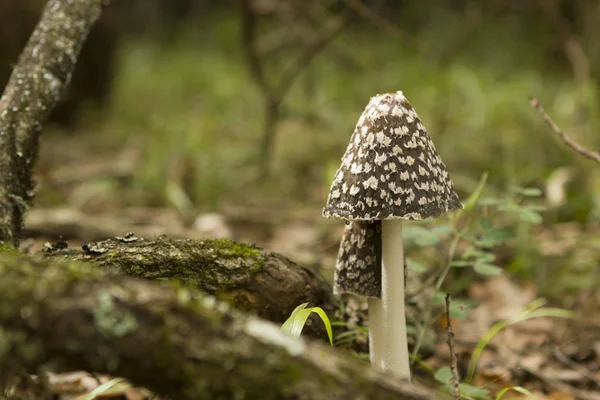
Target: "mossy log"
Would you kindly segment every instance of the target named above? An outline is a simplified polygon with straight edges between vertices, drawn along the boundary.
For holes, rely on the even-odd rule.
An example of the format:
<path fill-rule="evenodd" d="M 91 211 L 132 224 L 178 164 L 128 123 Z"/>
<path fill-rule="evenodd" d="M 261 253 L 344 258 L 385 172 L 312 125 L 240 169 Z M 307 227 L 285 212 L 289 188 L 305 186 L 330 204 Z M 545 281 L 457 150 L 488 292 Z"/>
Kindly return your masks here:
<path fill-rule="evenodd" d="M 332 296 L 332 286 L 317 273 L 308 268 L 300 266 L 279 254 L 266 252 L 262 248 L 249 244 L 237 243 L 226 239 L 206 240 L 160 238 L 156 240 L 146 240 L 130 235 L 87 244 L 81 249 L 57 249 L 46 252 L 48 257 L 90 262 L 113 274 L 126 275 L 144 279 L 178 281 L 201 290 L 231 304 L 240 310 L 254 312 L 260 317 L 280 323 L 287 319 L 296 306 L 305 302 L 323 308 L 332 319 L 357 320 L 352 310 L 345 310 L 341 298 Z M 305 330 L 305 334 L 326 339 L 324 325 L 316 318 L 311 320 Z"/>
<path fill-rule="evenodd" d="M 90 264 L 56 260 L 26 258 L 4 253 L 0 258 L 0 382 L 9 378 L 14 372 L 24 368 L 29 371 L 85 369 L 120 376 L 174 399 L 405 399 L 427 399 L 429 395 L 426 390 L 406 385 L 393 378 L 373 372 L 367 363 L 321 343 L 312 343 L 282 334 L 277 326 L 256 317 L 241 313 L 199 291 L 169 282 L 152 282 L 109 274 Z"/>

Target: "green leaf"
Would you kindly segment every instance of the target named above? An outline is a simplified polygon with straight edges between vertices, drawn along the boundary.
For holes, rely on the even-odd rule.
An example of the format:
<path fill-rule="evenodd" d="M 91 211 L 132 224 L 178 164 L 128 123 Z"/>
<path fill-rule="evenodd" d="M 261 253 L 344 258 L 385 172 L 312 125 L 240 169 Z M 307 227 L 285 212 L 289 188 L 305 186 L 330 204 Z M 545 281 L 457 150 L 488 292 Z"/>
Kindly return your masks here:
<path fill-rule="evenodd" d="M 499 205 L 498 210 L 500 211 L 507 212 L 520 213 L 522 209 L 520 205 L 513 201 L 509 201 L 507 202 Z"/>
<path fill-rule="evenodd" d="M 310 311 L 315 313 L 320 317 L 324 324 L 327 332 L 330 343 L 330 345 L 333 345 L 333 337 L 331 325 L 330 321 L 328 317 L 322 308 L 318 307 L 314 307 L 310 309 Z"/>
<path fill-rule="evenodd" d="M 543 217 L 538 213 L 534 211 L 532 211 L 528 209 L 522 209 L 520 213 L 520 218 L 522 221 L 527 222 L 533 224 L 539 224 L 543 222 Z"/>
<path fill-rule="evenodd" d="M 428 234 L 429 230 L 421 226 L 413 224 L 409 224 L 406 228 L 403 228 L 403 235 L 404 239 L 410 240 L 414 240 L 419 237 Z"/>
<path fill-rule="evenodd" d="M 478 205 L 478 204 L 486 184 L 488 176 L 488 172 L 484 172 L 481 176 L 479 181 L 474 191 L 465 202 L 462 210 L 457 211 L 457 219 L 465 213 L 470 211 Z"/>
<path fill-rule="evenodd" d="M 465 267 L 469 267 L 473 266 L 474 262 L 473 260 L 457 260 L 451 262 L 451 266 L 454 267 L 460 268 Z"/>
<path fill-rule="evenodd" d="M 484 206 L 494 206 L 503 204 L 506 200 L 505 199 L 497 198 L 484 198 L 479 201 L 479 205 Z"/>
<path fill-rule="evenodd" d="M 193 204 L 189 197 L 184 190 L 181 185 L 174 181 L 168 180 L 165 189 L 165 194 L 168 201 L 176 208 L 178 212 L 184 214 L 193 208 Z"/>
<path fill-rule="evenodd" d="M 406 260 L 408 269 L 412 272 L 418 273 L 422 273 L 427 271 L 427 269 L 423 264 L 416 261 L 410 258 L 406 258 L 408 259 Z"/>
<path fill-rule="evenodd" d="M 462 396 L 468 397 L 476 399 L 486 400 L 490 398 L 490 394 L 489 390 L 471 385 L 466 383 L 460 383 L 459 386 L 460 392 Z"/>
<path fill-rule="evenodd" d="M 470 397 L 477 399 L 485 399 L 489 398 L 489 391 L 485 389 L 480 388 L 464 383 L 459 383 L 459 389 L 462 396 Z M 443 384 L 447 390 L 452 390 L 453 383 L 452 380 L 452 373 L 450 367 L 445 366 L 438 369 L 434 375 L 434 379 Z"/>
<path fill-rule="evenodd" d="M 531 204 L 533 205 L 528 205 L 524 208 L 531 211 L 535 211 L 540 212 L 548 210 L 548 208 L 546 205 L 538 204 Z"/>
<path fill-rule="evenodd" d="M 415 238 L 415 242 L 418 246 L 425 247 L 434 245 L 440 242 L 441 238 L 438 234 L 432 231 L 428 231 L 428 233 Z"/>
<path fill-rule="evenodd" d="M 473 307 L 469 302 L 464 302 L 455 298 L 450 305 L 450 313 L 451 317 L 456 318 L 463 320 L 467 319 L 469 314 Z"/>
<path fill-rule="evenodd" d="M 492 228 L 493 224 L 492 220 L 490 218 L 486 217 L 482 217 L 479 221 L 479 225 L 480 225 L 482 229 L 487 230 Z"/>
<path fill-rule="evenodd" d="M 452 374 L 450 367 L 446 366 L 439 368 L 434 375 L 434 379 L 446 385 L 451 384 Z"/>
<path fill-rule="evenodd" d="M 437 291 L 432 295 L 431 300 L 432 304 L 437 304 L 442 305 L 440 304 L 445 304 L 445 295 L 447 295 L 443 292 Z"/>
<path fill-rule="evenodd" d="M 295 308 L 288 319 L 284 323 L 281 328 L 281 330 L 293 336 L 300 336 L 301 332 L 310 313 L 309 311 L 307 314 L 305 309 L 309 303 L 303 303 Z"/>
<path fill-rule="evenodd" d="M 507 239 L 515 237 L 515 233 L 507 229 L 497 228 L 488 230 L 482 233 L 481 238 L 475 243 L 481 247 L 493 247 L 501 244 Z"/>
<path fill-rule="evenodd" d="M 480 253 L 476 255 L 476 263 L 491 263 L 495 261 L 496 257 L 494 253 L 488 252 L 480 252 Z"/>
<path fill-rule="evenodd" d="M 436 234 L 440 236 L 444 236 L 449 234 L 452 233 L 452 229 L 449 225 L 445 224 L 435 225 L 431 230 L 431 232 Z"/>
<path fill-rule="evenodd" d="M 466 248 L 462 255 L 462 258 L 465 259 L 476 257 L 483 253 L 482 251 L 473 246 L 470 246 Z"/>
<path fill-rule="evenodd" d="M 484 263 L 476 263 L 473 267 L 476 272 L 482 275 L 491 276 L 499 275 L 502 273 L 502 269 L 496 265 Z"/>
<path fill-rule="evenodd" d="M 507 392 L 512 390 L 525 395 L 530 398 L 535 400 L 539 400 L 539 398 L 526 389 L 520 386 L 514 386 L 512 387 L 508 387 L 501 390 L 496 397 L 495 400 L 500 400 Z"/>
<path fill-rule="evenodd" d="M 281 327 L 282 331 L 293 336 L 299 337 L 305 324 L 311 313 L 315 313 L 320 317 L 324 324 L 329 338 L 330 344 L 333 345 L 333 337 L 331 323 L 325 312 L 319 307 L 306 308 L 309 303 L 303 303 L 295 308 L 288 319 L 283 324 Z"/>
<path fill-rule="evenodd" d="M 404 230 L 403 235 L 406 240 L 413 240 L 417 245 L 422 247 L 434 245 L 440 242 L 442 238 L 452 232 L 451 228 L 447 225 L 442 225 L 436 226 L 430 229 L 427 229 L 422 226 L 414 225 L 410 225 Z"/>
<path fill-rule="evenodd" d="M 524 188 L 518 188 L 517 191 L 520 194 L 526 197 L 538 197 L 542 195 L 542 190 L 538 188 L 534 187 L 528 187 Z"/>
<path fill-rule="evenodd" d="M 476 243 L 479 239 L 478 236 L 472 233 L 466 233 L 463 235 L 463 239 L 467 241 L 472 243 Z"/>

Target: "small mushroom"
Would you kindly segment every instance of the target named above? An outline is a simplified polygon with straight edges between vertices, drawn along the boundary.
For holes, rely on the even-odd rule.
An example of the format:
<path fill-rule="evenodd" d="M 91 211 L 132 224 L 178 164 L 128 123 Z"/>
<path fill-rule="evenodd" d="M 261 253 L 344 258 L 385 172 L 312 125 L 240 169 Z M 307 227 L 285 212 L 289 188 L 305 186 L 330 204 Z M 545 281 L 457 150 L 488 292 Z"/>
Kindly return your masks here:
<path fill-rule="evenodd" d="M 462 207 L 446 168 L 438 154 L 420 119 L 401 91 L 374 96 L 360 117 L 331 187 L 327 203 L 323 211 L 323 216 L 340 218 L 347 221 L 337 260 L 334 281 L 334 294 L 349 293 L 368 297 L 369 313 L 369 333 L 371 364 L 376 371 L 389 371 L 401 377 L 410 379 L 405 313 L 404 274 L 404 259 L 402 237 L 402 220 L 419 220 L 439 215 Z"/>

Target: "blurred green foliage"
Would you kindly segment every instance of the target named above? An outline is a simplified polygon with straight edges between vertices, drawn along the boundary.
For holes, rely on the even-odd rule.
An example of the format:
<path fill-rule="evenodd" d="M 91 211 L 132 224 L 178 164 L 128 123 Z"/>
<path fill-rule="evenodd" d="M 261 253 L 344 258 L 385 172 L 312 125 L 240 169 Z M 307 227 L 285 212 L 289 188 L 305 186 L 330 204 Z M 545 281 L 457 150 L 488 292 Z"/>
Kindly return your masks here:
<path fill-rule="evenodd" d="M 284 119 L 279 123 L 274 178 L 277 194 L 297 196 L 311 200 L 322 200 L 358 117 L 370 96 L 381 92 L 403 90 L 423 120 L 462 195 L 471 192 L 483 171 L 489 171 L 489 179 L 495 189 L 502 192 L 516 186 L 541 186 L 553 170 L 572 164 L 576 170 L 572 179 L 579 190 L 569 192 L 569 205 L 562 212 L 583 222 L 590 216 L 598 185 L 598 175 L 589 163 L 581 161 L 552 136 L 539 117 L 527 104 L 528 95 L 537 95 L 557 122 L 575 137 L 592 147 L 599 142 L 592 133 L 600 128 L 597 118 L 582 118 L 580 93 L 568 71 L 558 72 L 548 67 L 542 54 L 537 53 L 536 35 L 514 37 L 510 24 L 490 22 L 475 40 L 444 63 L 436 63 L 435 54 L 424 54 L 364 27 L 349 28 L 330 45 L 353 61 L 353 65 L 343 65 L 328 56 L 327 50 L 317 57 L 286 98 Z M 224 15 L 201 27 L 182 31 L 174 43 L 166 46 L 132 39 L 122 49 L 111 109 L 105 121 L 107 130 L 120 134 L 120 138 L 140 143 L 144 155 L 137 182 L 140 189 L 163 194 L 170 171 L 177 160 L 188 158 L 195 177 L 194 187 L 186 189 L 200 208 L 216 208 L 220 199 L 236 192 L 254 179 L 263 112 L 261 96 L 249 75 L 241 54 L 236 19 Z M 585 90 L 585 109 L 595 109 L 598 101 L 596 85 L 590 81 Z M 428 40 L 425 28 L 421 40 Z"/>
<path fill-rule="evenodd" d="M 184 26 L 168 45 L 140 37 L 127 39 L 122 47 L 110 108 L 98 127 L 107 138 L 139 147 L 142 155 L 133 183 L 136 204 L 169 205 L 182 209 L 189 203 L 204 211 L 217 210 L 225 202 L 256 204 L 267 198 L 279 203 L 294 202 L 319 210 L 325 200 L 329 186 L 357 120 L 369 98 L 377 93 L 402 90 L 420 115 L 451 175 L 462 199 L 479 190 L 488 203 L 474 233 L 463 238 L 474 246 L 458 249 L 462 258 L 456 262 L 470 263 L 479 274 L 498 274 L 496 264 L 522 276 L 536 279 L 542 290 L 557 292 L 587 289 L 599 283 L 589 275 L 597 253 L 592 250 L 584 254 L 571 248 L 555 259 L 542 255 L 535 237 L 542 228 L 570 221 L 593 227 L 600 215 L 596 206 L 600 192 L 600 168 L 581 158 L 557 139 L 527 102 L 530 95 L 538 97 L 552 117 L 571 137 L 591 148 L 600 148 L 600 121 L 593 112 L 599 105 L 598 86 L 592 74 L 586 82 L 576 81 L 564 60 L 548 62 L 549 30 L 534 21 L 524 25 L 526 16 L 493 18 L 466 36 L 458 14 L 434 12 L 425 25 L 406 26 L 421 43 L 419 48 L 408 46 L 363 23 L 356 23 L 339 35 L 305 70 L 284 101 L 284 114 L 278 125 L 273 175 L 266 181 L 259 181 L 258 158 L 264 109 L 262 95 L 249 73 L 242 53 L 238 20 L 230 12 Z M 416 240 L 433 247 L 447 233 L 442 226 L 435 236 L 421 234 Z M 546 210 L 545 196 L 550 186 L 564 197 Z M 275 57 L 268 74 L 278 74 L 289 53 Z M 413 271 L 427 271 L 426 261 L 410 257 L 409 266 Z M 457 290 L 466 286 L 464 274 L 458 273 L 452 283 Z M 552 176 L 567 168 L 568 178 L 557 182 Z M 488 172 L 486 188 L 479 186 L 479 177 Z M 569 262 L 576 258 L 581 267 L 574 272 Z M 542 194 L 539 201 L 527 200 Z"/>

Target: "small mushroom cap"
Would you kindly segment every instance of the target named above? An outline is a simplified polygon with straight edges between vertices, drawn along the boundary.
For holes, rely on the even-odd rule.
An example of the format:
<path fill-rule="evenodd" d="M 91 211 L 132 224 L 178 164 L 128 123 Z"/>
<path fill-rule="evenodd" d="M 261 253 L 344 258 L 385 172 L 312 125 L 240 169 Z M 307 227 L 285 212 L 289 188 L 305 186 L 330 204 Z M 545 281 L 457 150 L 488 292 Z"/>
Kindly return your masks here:
<path fill-rule="evenodd" d="M 418 220 L 439 215 L 462 207 L 446 168 L 420 119 L 402 92 L 380 94 L 373 97 L 360 117 L 331 187 L 327 203 L 323 211 L 324 217 L 334 217 L 350 220 L 373 220 L 396 219 Z"/>

